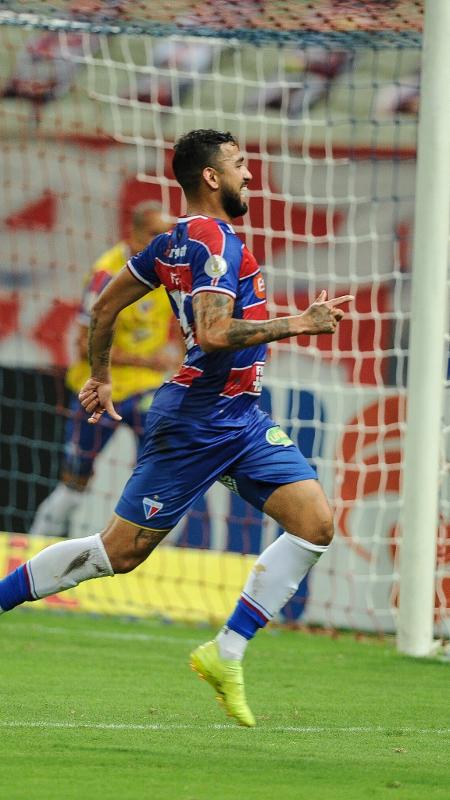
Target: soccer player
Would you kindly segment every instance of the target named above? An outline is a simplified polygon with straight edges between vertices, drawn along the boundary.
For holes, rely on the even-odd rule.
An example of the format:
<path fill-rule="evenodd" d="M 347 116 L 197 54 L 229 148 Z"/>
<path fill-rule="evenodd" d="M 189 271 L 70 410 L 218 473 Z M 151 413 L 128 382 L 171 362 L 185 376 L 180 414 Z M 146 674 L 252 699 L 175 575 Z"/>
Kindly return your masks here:
<path fill-rule="evenodd" d="M 79 357 L 66 374 L 66 384 L 72 393 L 69 402 L 70 415 L 65 427 L 65 452 L 60 482 L 38 508 L 29 531 L 32 535 L 65 537 L 69 533 L 72 516 L 82 500 L 84 491 L 93 473 L 96 458 L 108 442 L 120 423 L 107 417 L 102 418 L 97 428 L 90 425 L 78 398 L 79 389 L 89 377 L 90 370 L 87 358 L 88 333 L 91 307 L 102 290 L 120 271 L 129 258 L 145 248 L 155 236 L 168 230 L 175 220 L 164 213 L 156 203 L 144 202 L 132 209 L 129 235 L 106 252 L 95 262 L 84 292 L 78 324 L 77 348 Z M 136 436 L 138 454 L 143 444 L 144 422 L 156 388 L 160 386 L 166 373 L 171 372 L 181 363 L 184 351 L 180 337 L 175 341 L 169 341 L 172 320 L 175 321 L 165 290 L 161 287 L 152 294 L 151 299 L 141 299 L 124 309 L 118 316 L 111 355 L 111 370 L 113 385 L 113 400 L 124 424 L 128 425 Z"/>
<path fill-rule="evenodd" d="M 333 333 L 343 315 L 342 305 L 353 298 L 349 294 L 328 301 L 324 290 L 303 314 L 267 320 L 263 278 L 256 260 L 234 232 L 231 221 L 247 212 L 247 187 L 252 178 L 234 135 L 210 130 L 195 130 L 183 136 L 174 147 L 173 171 L 187 198 L 187 213 L 170 232 L 157 237 L 143 252 L 130 260 L 127 267 L 108 285 L 94 305 L 91 320 L 89 349 L 92 374 L 79 394 L 91 424 L 97 424 L 106 411 L 114 419 L 119 419 L 111 398 L 110 354 L 115 319 L 123 308 L 164 284 L 186 341 L 187 353 L 180 371 L 157 391 L 147 417 L 145 445 L 135 469 L 118 502 L 114 516 L 102 534 L 52 544 L 0 582 L 0 607 L 4 612 L 21 603 L 62 591 L 89 579 L 131 571 L 150 554 L 201 494 L 221 478 L 251 503 L 272 517 L 286 531 L 258 557 L 232 614 L 216 639 L 197 648 L 191 655 L 191 666 L 211 684 L 227 712 L 244 727 L 256 724 L 244 693 L 242 661 L 248 641 L 286 604 L 305 575 L 327 549 L 333 536 L 333 522 L 328 502 L 312 468 L 279 426 L 258 408 L 267 343 L 302 334 Z"/>

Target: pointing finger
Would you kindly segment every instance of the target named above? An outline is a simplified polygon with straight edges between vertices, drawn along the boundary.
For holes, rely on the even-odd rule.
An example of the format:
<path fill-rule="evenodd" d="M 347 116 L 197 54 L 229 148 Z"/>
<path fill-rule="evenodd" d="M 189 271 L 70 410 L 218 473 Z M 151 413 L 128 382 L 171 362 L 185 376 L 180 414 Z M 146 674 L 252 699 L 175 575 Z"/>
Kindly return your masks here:
<path fill-rule="evenodd" d="M 322 302 L 326 300 L 327 294 L 326 290 L 322 290 L 319 295 L 314 302 Z"/>
<path fill-rule="evenodd" d="M 329 300 L 327 303 L 330 307 L 331 308 L 338 305 L 341 305 L 347 302 L 354 300 L 354 296 L 352 295 L 345 295 Z"/>

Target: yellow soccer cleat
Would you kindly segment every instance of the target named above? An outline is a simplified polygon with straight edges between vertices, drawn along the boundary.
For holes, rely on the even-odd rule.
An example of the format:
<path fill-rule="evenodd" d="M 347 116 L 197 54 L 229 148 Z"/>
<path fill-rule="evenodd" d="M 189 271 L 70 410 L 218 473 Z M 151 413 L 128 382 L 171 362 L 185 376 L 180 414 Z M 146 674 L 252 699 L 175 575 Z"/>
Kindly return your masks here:
<path fill-rule="evenodd" d="M 219 654 L 217 644 L 214 640 L 200 646 L 191 653 L 190 662 L 192 669 L 196 672 L 212 686 L 217 693 L 217 700 L 225 709 L 228 715 L 236 719 L 239 725 L 250 727 L 256 726 L 255 720 L 246 700 L 244 686 L 242 665 L 239 661 L 222 659 Z"/>

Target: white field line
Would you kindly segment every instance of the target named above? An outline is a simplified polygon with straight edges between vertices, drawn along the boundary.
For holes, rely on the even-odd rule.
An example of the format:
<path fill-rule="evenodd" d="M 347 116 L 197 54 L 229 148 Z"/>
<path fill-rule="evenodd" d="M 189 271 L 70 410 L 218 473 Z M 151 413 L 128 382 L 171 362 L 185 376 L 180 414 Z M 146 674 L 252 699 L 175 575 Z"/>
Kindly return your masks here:
<path fill-rule="evenodd" d="M 163 642 L 165 644 L 188 645 L 197 645 L 201 642 L 201 638 L 178 638 L 163 634 L 154 634 L 126 632 L 100 631 L 96 631 L 93 629 L 78 629 L 72 630 L 62 627 L 54 627 L 31 623 L 29 626 L 29 630 L 39 633 L 47 633 L 57 635 L 66 635 L 74 637 L 83 636 L 96 639 L 107 639 L 121 641 Z M 22 625 L 17 625 L 13 623 L 3 623 L 3 620 L 0 624 L 0 630 L 5 629 L 15 632 L 22 630 Z"/>
<path fill-rule="evenodd" d="M 45 729 L 66 729 L 73 730 L 90 729 L 94 730 L 167 732 L 181 730 L 233 730 L 242 731 L 243 729 L 231 724 L 212 724 L 204 725 L 168 723 L 142 724 L 79 722 L 33 721 L 0 721 L 0 728 L 11 729 L 28 729 L 32 728 Z M 263 732 L 310 734 L 321 734 L 332 735 L 337 733 L 346 734 L 377 734 L 394 736 L 407 735 L 450 735 L 450 728 L 413 728 L 409 727 L 389 728 L 378 726 L 344 727 L 306 726 L 263 726 L 258 729 Z M 257 732 L 258 728 L 252 730 Z"/>

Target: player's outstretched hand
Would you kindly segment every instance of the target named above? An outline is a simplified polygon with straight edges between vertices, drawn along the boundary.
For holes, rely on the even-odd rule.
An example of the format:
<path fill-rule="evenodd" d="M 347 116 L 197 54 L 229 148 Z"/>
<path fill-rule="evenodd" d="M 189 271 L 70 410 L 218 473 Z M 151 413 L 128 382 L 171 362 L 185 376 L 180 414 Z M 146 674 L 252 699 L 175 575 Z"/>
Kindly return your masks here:
<path fill-rule="evenodd" d="M 327 300 L 327 293 L 324 289 L 317 298 L 301 316 L 303 323 L 306 323 L 308 329 L 303 332 L 312 335 L 326 333 L 334 333 L 338 323 L 344 316 L 344 311 L 339 307 L 355 298 L 351 295 L 344 295 L 333 299 Z"/>
<path fill-rule="evenodd" d="M 88 422 L 92 424 L 96 424 L 104 412 L 106 411 L 112 419 L 120 421 L 122 418 L 115 410 L 111 397 L 112 388 L 110 383 L 102 382 L 90 377 L 82 388 L 79 394 L 79 399 L 81 404 L 89 415 Z"/>

